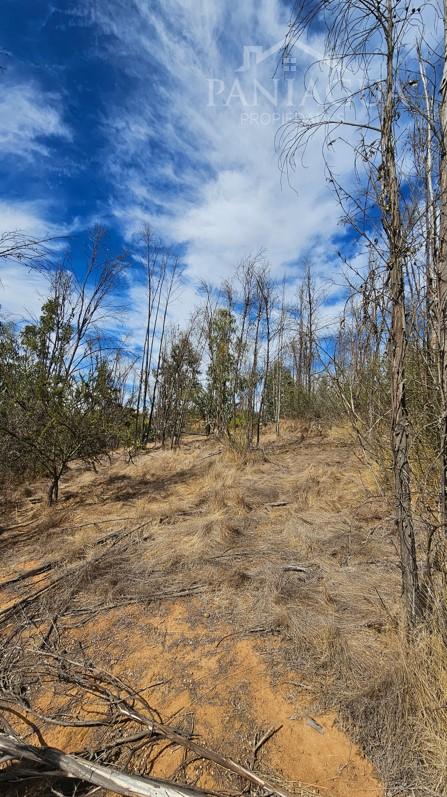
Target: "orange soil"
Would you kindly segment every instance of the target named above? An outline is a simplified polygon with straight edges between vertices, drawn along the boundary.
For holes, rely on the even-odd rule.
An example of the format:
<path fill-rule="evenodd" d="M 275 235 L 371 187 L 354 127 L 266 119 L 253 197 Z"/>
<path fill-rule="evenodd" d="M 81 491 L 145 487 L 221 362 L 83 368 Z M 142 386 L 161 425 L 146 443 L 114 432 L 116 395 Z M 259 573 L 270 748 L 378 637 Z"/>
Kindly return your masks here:
<path fill-rule="evenodd" d="M 135 687 L 147 687 L 160 681 L 165 682 L 145 694 L 151 704 L 161 712 L 164 721 L 193 730 L 201 743 L 256 769 L 297 794 L 312 794 L 330 797 L 380 797 L 385 793 L 374 773 L 373 768 L 337 724 L 337 718 L 332 714 L 317 716 L 311 713 L 311 693 L 301 681 L 300 674 L 277 665 L 272 673 L 269 661 L 279 643 L 274 636 L 230 635 L 235 630 L 208 613 L 207 597 L 204 593 L 182 601 L 114 609 L 74 632 L 84 644 L 98 650 L 114 671 Z M 132 762 L 132 769 L 171 779 L 185 760 L 183 751 L 169 746 L 156 760 L 143 750 Z M 95 735 L 88 729 L 61 729 L 49 726 L 43 730 L 46 742 L 68 752 L 82 749 Z M 194 761 L 178 776 L 203 788 L 223 788 L 223 783 L 215 765 Z M 91 518 L 95 511 L 98 518 L 112 516 L 110 502 L 106 509 L 96 493 L 87 512 Z M 261 747 L 255 761 L 253 755 L 254 742 L 269 730 L 280 729 Z M 89 487 L 96 477 L 81 471 L 77 477 L 81 486 Z M 127 509 L 129 516 L 143 508 L 139 494 L 134 505 Z M 124 515 L 126 500 L 115 503 L 117 515 Z M 77 504 L 75 520 L 82 520 L 82 505 Z M 44 698 L 48 706 L 58 698 L 48 693 Z M 334 494 L 343 488 L 334 479 Z M 160 451 L 161 464 L 169 459 Z M 318 460 L 324 463 L 326 455 L 323 451 Z M 34 559 L 28 566 L 38 565 L 40 560 Z M 163 495 L 156 505 L 163 506 Z M 108 494 L 103 501 L 112 500 Z"/>

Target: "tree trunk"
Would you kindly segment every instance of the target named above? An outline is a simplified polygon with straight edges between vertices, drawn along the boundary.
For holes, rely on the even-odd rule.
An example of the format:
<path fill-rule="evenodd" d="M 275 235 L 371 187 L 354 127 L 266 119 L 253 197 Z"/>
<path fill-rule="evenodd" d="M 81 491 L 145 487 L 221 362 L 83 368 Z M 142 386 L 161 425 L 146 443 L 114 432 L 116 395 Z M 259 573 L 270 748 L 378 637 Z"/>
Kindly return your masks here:
<path fill-rule="evenodd" d="M 160 374 L 160 370 L 166 326 L 167 317 L 172 290 L 173 289 L 177 266 L 175 264 L 172 271 L 168 288 L 164 307 L 162 325 L 160 334 L 159 349 L 157 364 L 154 376 L 154 383 L 152 393 L 150 408 L 149 418 L 146 426 L 143 430 L 143 441 L 147 440 L 152 430 L 153 419 L 154 415 L 156 398 Z M 151 346 L 150 361 L 152 358 L 152 349 L 155 336 L 157 329 L 156 325 L 158 320 L 159 305 L 158 305 Z M 160 288 L 160 296 L 162 287 L 164 283 L 164 275 Z"/>
<path fill-rule="evenodd" d="M 247 436 L 247 448 L 251 448 L 253 443 L 255 409 L 256 397 L 257 376 L 258 362 L 258 352 L 260 325 L 261 321 L 262 311 L 261 297 L 258 297 L 258 308 L 256 322 L 256 330 L 255 335 L 252 366 L 249 384 L 248 399 L 248 413 Z"/>
<path fill-rule="evenodd" d="M 313 366 L 314 344 L 314 288 L 311 269 L 310 265 L 308 263 L 306 270 L 305 280 L 306 288 L 307 311 L 308 315 L 307 320 L 308 324 L 307 331 L 307 350 L 306 373 L 306 389 L 308 397 L 310 397 L 312 393 L 312 374 Z"/>
<path fill-rule="evenodd" d="M 60 477 L 59 474 L 54 474 L 54 475 L 48 490 L 48 502 L 49 506 L 51 506 L 58 501 L 59 487 L 59 481 Z"/>
<path fill-rule="evenodd" d="M 441 392 L 440 423 L 440 456 L 441 468 L 440 491 L 440 509 L 441 521 L 445 535 L 447 536 L 447 0 L 444 0 L 444 70 L 441 87 L 440 123 L 441 129 L 440 193 L 440 236 L 439 255 L 437 267 L 438 291 L 438 302 L 439 372 Z"/>
<path fill-rule="evenodd" d="M 263 379 L 257 423 L 256 432 L 256 444 L 259 448 L 260 440 L 260 431 L 264 407 L 267 382 L 270 365 L 270 344 L 271 340 L 270 327 L 270 297 L 268 288 L 265 284 L 262 297 L 264 305 L 266 325 L 266 352 L 264 377 Z"/>
<path fill-rule="evenodd" d="M 432 139 L 433 109 L 429 94 L 426 75 L 420 47 L 418 47 L 419 68 L 423 92 L 426 118 L 423 122 L 425 126 L 423 143 L 424 149 L 425 210 L 426 260 L 426 326 L 425 343 L 428 368 L 433 364 L 433 355 L 436 348 L 437 332 L 438 304 L 436 291 L 437 230 L 433 182 L 433 170 Z"/>
<path fill-rule="evenodd" d="M 392 395 L 391 438 L 395 490 L 396 522 L 399 539 L 403 589 L 408 624 L 413 626 L 419 613 L 419 588 L 415 541 L 411 502 L 408 425 L 406 394 L 405 365 L 407 342 L 404 278 L 404 242 L 399 201 L 399 193 L 395 155 L 394 125 L 396 112 L 395 99 L 394 46 L 394 2 L 388 0 L 388 7 L 386 39 L 387 49 L 387 73 L 381 134 L 381 142 L 383 166 L 382 219 L 389 247 L 388 266 L 389 287 L 392 306 L 392 316 L 390 338 L 391 389 Z"/>

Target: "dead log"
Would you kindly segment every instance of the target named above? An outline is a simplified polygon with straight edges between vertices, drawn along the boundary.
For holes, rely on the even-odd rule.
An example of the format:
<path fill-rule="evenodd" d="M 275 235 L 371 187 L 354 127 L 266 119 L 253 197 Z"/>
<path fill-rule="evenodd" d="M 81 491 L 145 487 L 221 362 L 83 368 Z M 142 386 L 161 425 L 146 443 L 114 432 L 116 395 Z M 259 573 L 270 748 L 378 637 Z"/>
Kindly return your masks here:
<path fill-rule="evenodd" d="M 58 775 L 86 782 L 128 797 L 201 797 L 208 793 L 188 787 L 156 779 L 127 774 L 112 767 L 103 766 L 63 752 L 57 749 L 44 747 L 40 748 L 32 746 L 4 734 L 0 734 L 0 756 L 20 761 L 26 761 L 47 768 L 51 776 Z"/>

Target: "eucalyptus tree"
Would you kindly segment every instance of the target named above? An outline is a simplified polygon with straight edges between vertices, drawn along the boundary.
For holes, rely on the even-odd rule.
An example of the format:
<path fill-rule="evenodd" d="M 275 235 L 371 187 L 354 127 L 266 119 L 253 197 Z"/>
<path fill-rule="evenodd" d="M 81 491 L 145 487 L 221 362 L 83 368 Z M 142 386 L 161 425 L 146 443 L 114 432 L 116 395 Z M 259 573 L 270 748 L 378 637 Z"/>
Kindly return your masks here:
<path fill-rule="evenodd" d="M 170 341 L 163 351 L 159 376 L 159 387 L 155 417 L 157 435 L 164 448 L 169 437 L 171 449 L 179 446 L 188 414 L 195 408 L 195 400 L 200 388 L 199 381 L 201 359 L 200 354 L 193 342 L 193 325 L 184 331 L 174 330 Z"/>
<path fill-rule="evenodd" d="M 211 314 L 207 314 L 206 332 L 207 352 L 209 363 L 207 371 L 208 419 L 210 430 L 220 437 L 226 437 L 229 433 L 229 425 L 234 416 L 233 395 L 234 375 L 237 357 L 236 348 L 236 322 L 235 315 L 226 307 L 216 307 Z"/>
<path fill-rule="evenodd" d="M 142 240 L 144 252 L 144 264 L 146 280 L 145 292 L 146 308 L 145 331 L 138 380 L 135 421 L 135 443 L 145 443 L 151 437 L 157 397 L 169 308 L 181 276 L 181 270 L 178 258 L 161 246 L 148 226 L 142 230 Z"/>
<path fill-rule="evenodd" d="M 445 533 L 447 536 L 447 0 L 443 0 L 444 54 L 444 67 L 440 90 L 441 97 L 440 104 L 440 187 L 439 252 L 436 262 L 436 270 L 438 283 L 439 355 L 441 395 L 441 437 L 440 444 L 441 466 L 441 517 Z"/>
<path fill-rule="evenodd" d="M 4 441 L 9 440 L 8 450 L 14 447 L 23 472 L 48 475 L 50 482 L 48 498 L 51 504 L 58 499 L 59 483 L 70 462 L 76 459 L 92 462 L 111 447 L 116 436 L 116 421 L 120 406 L 119 387 L 105 356 L 104 331 L 105 320 L 113 310 L 112 294 L 119 283 L 119 277 L 124 266 L 124 258 L 109 255 L 103 230 L 96 229 L 90 239 L 85 269 L 81 279 L 62 266 L 51 275 L 50 297 L 43 304 L 39 318 L 15 331 L 3 324 L 1 331 L 0 360 L 0 433 Z M 112 419 L 115 432 L 111 435 Z"/>
<path fill-rule="evenodd" d="M 385 287 L 391 307 L 389 346 L 391 389 L 391 434 L 397 530 L 400 542 L 400 556 L 406 612 L 409 624 L 414 624 L 420 612 L 420 592 L 411 497 L 409 451 L 409 423 L 407 402 L 406 357 L 408 343 L 404 277 L 408 258 L 411 253 L 410 241 L 404 219 L 405 187 L 399 171 L 400 139 L 406 134 L 407 112 L 400 87 L 415 78 L 409 58 L 409 48 L 421 32 L 424 3 L 416 7 L 404 0 L 299 0 L 286 44 L 286 51 L 314 25 L 323 26 L 326 34 L 326 50 L 320 65 L 326 69 L 328 89 L 314 115 L 297 118 L 283 129 L 281 139 L 283 165 L 292 167 L 314 136 L 320 137 L 329 181 L 340 203 L 345 219 L 381 260 L 386 274 Z M 338 146 L 351 148 L 359 182 L 358 191 L 342 184 L 334 166 L 333 154 Z"/>

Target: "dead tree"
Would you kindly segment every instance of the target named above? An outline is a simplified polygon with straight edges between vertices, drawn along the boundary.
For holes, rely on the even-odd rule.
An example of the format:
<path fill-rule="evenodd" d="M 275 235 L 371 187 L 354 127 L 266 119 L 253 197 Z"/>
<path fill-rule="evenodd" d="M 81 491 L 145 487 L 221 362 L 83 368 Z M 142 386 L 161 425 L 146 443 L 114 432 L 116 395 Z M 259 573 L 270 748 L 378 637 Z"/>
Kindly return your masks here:
<path fill-rule="evenodd" d="M 143 231 L 143 240 L 145 251 L 146 283 L 146 294 L 147 310 L 145 335 L 139 377 L 136 407 L 135 430 L 135 442 L 141 442 L 144 422 L 144 414 L 146 410 L 149 385 L 150 372 L 155 334 L 157 327 L 158 317 L 165 274 L 164 264 L 159 268 L 159 260 L 160 250 L 154 239 L 150 228 L 146 227 Z"/>
<path fill-rule="evenodd" d="M 275 379 L 276 383 L 274 387 L 275 415 L 275 426 L 276 436 L 280 437 L 280 426 L 282 405 L 283 375 L 284 343 L 285 339 L 286 325 L 285 285 L 285 281 L 283 281 L 281 304 L 277 333 L 278 343 L 277 357 L 276 358 Z"/>
<path fill-rule="evenodd" d="M 312 274 L 311 265 L 307 263 L 303 282 L 305 298 L 306 312 L 306 327 L 305 334 L 306 338 L 305 359 L 304 365 L 306 392 L 309 397 L 312 393 L 312 387 L 313 367 L 315 351 L 315 318 L 316 308 L 315 283 Z"/>
<path fill-rule="evenodd" d="M 433 160 L 434 138 L 434 107 L 433 98 L 430 94 L 426 70 L 420 43 L 418 43 L 418 58 L 423 97 L 423 109 L 421 122 L 423 139 L 422 148 L 422 158 L 424 166 L 425 208 L 425 261 L 426 289 L 426 346 L 427 356 L 430 361 L 434 347 L 436 349 L 438 308 L 436 281 L 436 272 L 438 248 L 438 237 L 434 182 L 434 167 Z"/>
<path fill-rule="evenodd" d="M 438 308 L 439 328 L 438 332 L 440 383 L 441 392 L 440 445 L 441 471 L 440 500 L 441 519 L 445 534 L 447 535 L 447 0 L 443 1 L 444 21 L 444 69 L 441 86 L 440 125 L 441 148 L 440 167 L 440 230 L 439 257 L 437 263 L 438 297 Z"/>
<path fill-rule="evenodd" d="M 138 380 L 135 421 L 135 444 L 147 443 L 152 431 L 164 342 L 169 308 L 180 273 L 179 261 L 168 252 L 163 252 L 161 244 L 156 241 L 149 227 L 145 227 L 142 234 L 144 249 L 146 277 L 146 318 L 145 333 Z M 151 384 L 151 374 L 154 380 Z"/>
<path fill-rule="evenodd" d="M 371 238 L 368 223 L 371 213 L 379 211 L 385 246 L 382 256 L 387 272 L 387 289 L 391 305 L 391 325 L 389 339 L 389 351 L 392 399 L 391 404 L 391 435 L 396 513 L 396 526 L 399 539 L 403 589 L 407 620 L 410 625 L 414 624 L 419 614 L 419 589 L 415 539 L 411 500 L 409 453 L 409 429 L 405 372 L 407 341 L 404 271 L 407 254 L 406 237 L 401 212 L 401 192 L 397 167 L 397 151 L 396 134 L 399 116 L 398 80 L 406 81 L 405 66 L 402 61 L 405 48 L 402 43 L 415 16 L 409 5 L 391 0 L 376 4 L 368 0 L 301 0 L 285 47 L 289 49 L 317 18 L 325 23 L 327 52 L 322 64 L 329 63 L 327 96 L 315 116 L 294 121 L 284 128 L 281 141 L 284 165 L 290 166 L 316 132 L 322 131 L 324 136 L 324 155 L 330 182 L 339 200 L 345 216 L 356 232 L 378 250 L 379 239 Z M 352 145 L 357 165 L 361 164 L 367 180 L 364 184 L 362 198 L 343 188 L 332 169 L 326 155 L 341 137 L 346 141 L 344 132 L 349 130 L 356 137 Z M 349 88 L 354 74 L 361 84 L 354 91 Z M 372 73 L 382 75 L 380 80 L 369 79 Z M 447 303 L 447 281 L 445 299 Z"/>
<path fill-rule="evenodd" d="M 260 440 L 260 432 L 264 409 L 267 383 L 270 366 L 270 356 L 272 336 L 272 329 L 271 318 L 273 299 L 273 289 L 269 274 L 268 268 L 266 266 L 257 277 L 257 283 L 262 311 L 264 316 L 264 322 L 265 326 L 264 333 L 264 346 L 265 350 L 263 375 L 262 379 L 256 430 L 256 444 L 259 448 Z"/>
<path fill-rule="evenodd" d="M 404 279 L 405 240 L 400 210 L 400 196 L 396 162 L 395 123 L 396 109 L 396 36 L 400 32 L 396 29 L 394 4 L 392 0 L 387 0 L 387 7 L 381 16 L 386 52 L 386 78 L 381 119 L 382 187 L 381 202 L 382 222 L 388 245 L 388 264 L 389 286 L 392 310 L 390 342 L 392 412 L 391 427 L 397 522 L 400 544 L 403 585 L 408 618 L 413 624 L 419 612 L 419 593 L 416 551 L 411 502 L 408 429 L 409 425 L 406 392 L 405 365 L 407 337 Z"/>

